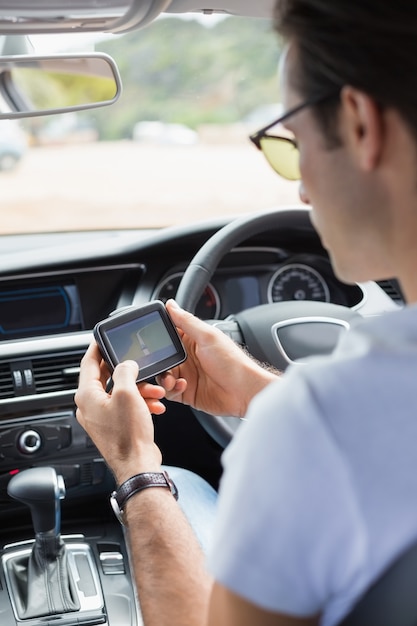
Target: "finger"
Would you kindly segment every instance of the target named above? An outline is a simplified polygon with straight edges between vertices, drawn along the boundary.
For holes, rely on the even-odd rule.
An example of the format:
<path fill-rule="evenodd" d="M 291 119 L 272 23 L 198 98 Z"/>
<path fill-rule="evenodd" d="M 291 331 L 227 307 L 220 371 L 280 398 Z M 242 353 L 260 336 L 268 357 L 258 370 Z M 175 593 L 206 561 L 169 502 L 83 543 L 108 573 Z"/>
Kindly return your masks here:
<path fill-rule="evenodd" d="M 187 383 L 186 379 L 182 378 L 177 378 L 170 372 L 166 372 L 158 376 L 158 381 L 165 390 L 167 399 L 171 400 L 183 394 L 187 388 Z"/>
<path fill-rule="evenodd" d="M 164 388 L 168 392 L 172 390 L 175 386 L 177 379 L 172 372 L 173 371 L 167 371 L 157 376 L 156 379 L 159 385 Z"/>
<path fill-rule="evenodd" d="M 145 401 L 147 405 L 149 412 L 155 415 L 160 415 L 166 412 L 166 406 L 161 402 L 157 400 L 151 399 L 146 398 Z"/>
<path fill-rule="evenodd" d="M 166 396 L 168 400 L 178 401 L 182 402 L 183 400 L 184 394 L 187 388 L 187 382 L 183 379 L 178 379 L 175 385 L 170 392 L 167 392 Z"/>
<path fill-rule="evenodd" d="M 138 376 L 139 370 L 138 364 L 135 361 L 129 360 L 119 363 L 115 368 L 112 376 L 113 380 L 113 395 L 117 390 L 122 389 L 133 390 L 133 386 L 137 393 L 136 381 Z"/>
<path fill-rule="evenodd" d="M 99 380 L 101 379 L 101 363 L 102 359 L 101 354 L 95 341 L 92 341 L 82 359 L 79 380 L 79 386 L 83 387 L 88 384 L 94 379 Z"/>
<path fill-rule="evenodd" d="M 81 362 L 79 381 L 78 388 L 74 400 L 78 407 L 80 403 L 84 404 L 89 402 L 92 393 L 104 393 L 104 388 L 101 364 L 102 358 L 96 343 L 92 342 L 88 348 Z"/>
<path fill-rule="evenodd" d="M 107 364 L 103 359 L 100 364 L 101 377 L 102 383 L 103 381 L 103 386 L 105 386 L 107 381 L 108 381 L 111 376 L 111 372 Z"/>
<path fill-rule="evenodd" d="M 142 397 L 137 386 L 138 366 L 136 362 L 129 360 L 118 364 L 115 369 L 112 376 L 113 386 L 111 393 L 111 397 L 120 414 L 132 417 L 141 410 L 141 406 L 145 405 L 145 401 Z"/>
<path fill-rule="evenodd" d="M 202 335 L 211 334 L 213 329 L 206 323 L 187 311 L 181 308 L 174 300 L 171 299 L 166 302 L 166 307 L 175 325 L 195 341 L 200 340 Z"/>
<path fill-rule="evenodd" d="M 164 387 L 160 385 L 156 385 L 148 382 L 143 382 L 138 385 L 138 388 L 141 394 L 145 399 L 149 398 L 152 399 L 156 399 L 160 400 L 160 399 L 164 398 L 166 393 Z"/>

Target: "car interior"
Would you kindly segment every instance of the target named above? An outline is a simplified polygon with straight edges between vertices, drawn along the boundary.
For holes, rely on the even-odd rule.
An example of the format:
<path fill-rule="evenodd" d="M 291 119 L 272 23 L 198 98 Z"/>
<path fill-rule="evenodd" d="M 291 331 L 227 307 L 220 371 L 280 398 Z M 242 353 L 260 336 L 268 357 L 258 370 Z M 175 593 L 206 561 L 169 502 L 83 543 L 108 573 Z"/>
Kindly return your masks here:
<path fill-rule="evenodd" d="M 36 232 L 10 233 L 0 239 L 0 551 L 0 621 L 4 626 L 81 625 L 138 626 L 143 623 L 136 591 L 131 577 L 125 531 L 112 512 L 108 499 L 115 481 L 95 446 L 76 421 L 74 400 L 81 358 L 91 341 L 95 325 L 117 311 L 175 297 L 180 305 L 223 331 L 258 359 L 283 371 L 292 362 L 300 365 L 312 355 L 330 353 L 356 316 L 374 316 L 405 305 L 396 280 L 345 285 L 336 278 L 327 255 L 310 221 L 308 206 L 277 202 L 276 206 L 253 205 L 253 211 L 236 216 L 226 213 L 163 226 L 102 229 L 98 220 L 96 229 L 52 230 L 46 227 Z M 49 115 L 101 109 L 110 115 L 115 102 L 124 100 L 117 59 L 103 52 L 36 54 L 26 42 L 29 35 L 74 35 L 89 33 L 127 34 L 137 40 L 164 16 L 217 15 L 228 18 L 270 19 L 273 0 L 92 0 L 60 2 L 52 0 L 0 0 L 0 119 L 46 119 Z M 154 417 L 156 440 L 166 464 L 192 469 L 217 489 L 222 472 L 221 455 L 239 426 L 239 419 L 210 415 L 167 400 L 167 414 Z M 393 567 L 343 624 L 416 624 L 417 617 L 415 582 L 416 547 Z M 77 97 L 58 101 L 39 96 L 33 85 L 56 77 L 62 75 L 70 93 L 69 76 L 81 76 Z M 45 570 L 60 565 L 64 574 L 59 587 L 44 588 Z M 49 557 L 44 561 L 38 553 L 46 547 Z M 391 596 L 398 599 L 392 610 Z"/>

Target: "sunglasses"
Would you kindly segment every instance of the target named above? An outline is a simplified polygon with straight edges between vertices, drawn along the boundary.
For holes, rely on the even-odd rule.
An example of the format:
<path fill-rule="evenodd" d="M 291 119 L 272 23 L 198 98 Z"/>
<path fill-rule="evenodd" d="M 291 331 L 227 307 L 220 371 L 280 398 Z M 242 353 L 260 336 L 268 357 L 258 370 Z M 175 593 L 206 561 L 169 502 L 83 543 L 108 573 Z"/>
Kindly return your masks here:
<path fill-rule="evenodd" d="M 248 137 L 263 154 L 275 172 L 285 179 L 292 181 L 300 180 L 301 176 L 299 166 L 299 152 L 297 144 L 294 139 L 284 136 L 278 136 L 267 133 L 271 128 L 284 122 L 305 108 L 315 105 L 331 98 L 336 97 L 334 93 L 323 96 L 312 98 L 287 111 L 286 113 L 265 127 Z M 338 91 L 337 96 L 340 96 Z"/>

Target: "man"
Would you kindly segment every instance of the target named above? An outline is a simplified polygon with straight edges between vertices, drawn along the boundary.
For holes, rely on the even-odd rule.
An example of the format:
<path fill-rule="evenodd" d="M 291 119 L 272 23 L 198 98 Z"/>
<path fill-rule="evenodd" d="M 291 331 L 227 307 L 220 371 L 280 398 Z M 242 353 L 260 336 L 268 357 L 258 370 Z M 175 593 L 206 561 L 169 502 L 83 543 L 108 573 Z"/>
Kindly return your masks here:
<path fill-rule="evenodd" d="M 106 375 L 97 348 L 91 345 L 82 364 L 77 416 L 113 470 L 118 484 L 142 472 L 161 472 L 161 455 L 154 443 L 150 412 L 161 413 L 163 396 L 212 412 L 248 417 L 224 455 L 225 470 L 220 490 L 217 520 L 207 573 L 201 550 L 169 489 L 143 489 L 127 500 L 124 513 L 129 529 L 132 558 L 145 624 L 295 626 L 337 624 L 371 583 L 403 549 L 417 538 L 416 372 L 417 365 L 417 161 L 417 93 L 414 84 L 417 67 L 417 3 L 400 0 L 280 0 L 275 9 L 276 29 L 286 40 L 281 76 L 285 117 L 280 120 L 298 145 L 302 200 L 312 205 L 312 218 L 340 279 L 347 281 L 375 280 L 395 276 L 399 279 L 408 304 L 404 310 L 361 323 L 346 336 L 332 356 L 313 360 L 308 366 L 291 368 L 281 380 L 260 368 L 217 331 L 169 302 L 168 310 L 183 336 L 189 356 L 186 362 L 160 379 L 161 386 L 143 385 L 139 394 L 134 383 L 138 370 L 132 362 L 121 364 L 115 372 L 112 396 L 104 391 Z M 267 139 L 276 130 L 271 127 L 253 137 L 278 172 L 282 164 L 279 139 Z"/>

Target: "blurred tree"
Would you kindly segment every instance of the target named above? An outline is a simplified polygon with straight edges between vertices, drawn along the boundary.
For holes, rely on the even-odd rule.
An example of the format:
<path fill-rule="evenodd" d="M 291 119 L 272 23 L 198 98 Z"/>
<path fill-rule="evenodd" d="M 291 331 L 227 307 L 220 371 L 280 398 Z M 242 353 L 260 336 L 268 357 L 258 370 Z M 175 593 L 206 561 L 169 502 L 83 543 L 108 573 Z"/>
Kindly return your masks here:
<path fill-rule="evenodd" d="M 103 41 L 96 45 L 96 49 L 110 54 L 118 64 L 123 84 L 123 93 L 118 102 L 110 108 L 94 111 L 94 119 L 102 139 L 130 138 L 136 122 L 144 120 L 158 120 L 171 123 L 183 123 L 193 128 L 206 123 L 232 123 L 241 120 L 252 110 L 262 104 L 269 104 L 278 100 L 277 69 L 279 54 L 276 35 L 272 31 L 270 20 L 231 17 L 220 21 L 216 25 L 207 27 L 197 20 L 184 20 L 177 18 L 167 18 L 159 19 L 145 29 Z"/>

